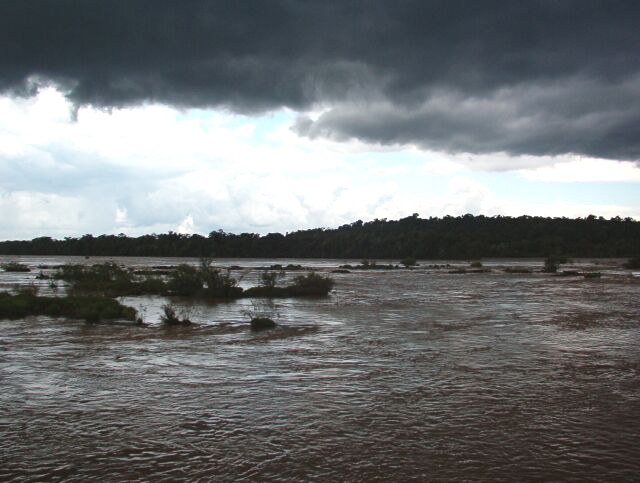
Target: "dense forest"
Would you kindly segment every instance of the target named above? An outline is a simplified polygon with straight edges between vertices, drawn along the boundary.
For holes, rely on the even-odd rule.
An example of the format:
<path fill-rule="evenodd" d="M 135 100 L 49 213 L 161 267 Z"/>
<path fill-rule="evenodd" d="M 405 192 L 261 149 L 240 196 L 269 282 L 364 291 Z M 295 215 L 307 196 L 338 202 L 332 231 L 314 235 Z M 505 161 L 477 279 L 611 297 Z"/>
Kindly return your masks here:
<path fill-rule="evenodd" d="M 467 215 L 461 216 L 423 219 L 415 215 L 398 220 L 377 219 L 369 222 L 358 221 L 332 229 L 321 228 L 297 231 L 285 234 L 273 233 L 262 235 L 248 233 L 236 234 L 214 231 L 207 236 L 179 234 L 173 232 L 132 237 L 117 235 L 86 236 L 58 240 L 47 237 L 36 238 L 30 241 L 0 241 L 0 254 L 10 255 L 150 256 L 272 257 L 386 259 L 413 257 L 420 259 L 474 259 L 486 257 L 543 257 L 554 254 L 575 257 L 634 257 L 640 255 L 640 222 L 632 219 L 616 217 L 608 220 L 601 217 L 590 216 L 576 219 L 521 216 L 516 218 L 500 216 L 491 217 Z"/>

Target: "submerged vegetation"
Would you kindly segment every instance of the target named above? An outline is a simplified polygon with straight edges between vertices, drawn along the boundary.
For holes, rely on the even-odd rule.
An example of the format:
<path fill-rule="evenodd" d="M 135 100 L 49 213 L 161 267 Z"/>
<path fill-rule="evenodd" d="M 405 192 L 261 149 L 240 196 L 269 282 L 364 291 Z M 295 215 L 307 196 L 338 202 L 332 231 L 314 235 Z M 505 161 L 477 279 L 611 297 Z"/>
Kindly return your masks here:
<path fill-rule="evenodd" d="M 295 277 L 292 284 L 283 287 L 279 287 L 274 285 L 265 285 L 249 288 L 244 291 L 243 296 L 248 297 L 288 297 L 311 296 L 324 296 L 328 294 L 334 286 L 334 280 L 328 276 L 324 276 L 314 272 L 309 273 Z"/>
<path fill-rule="evenodd" d="M 251 301 L 251 305 L 250 308 L 245 309 L 241 312 L 249 319 L 251 330 L 258 331 L 277 327 L 277 324 L 274 319 L 278 319 L 280 315 L 276 306 L 271 300 L 264 300 L 262 301 Z"/>
<path fill-rule="evenodd" d="M 42 315 L 85 320 L 91 322 L 122 319 L 145 325 L 143 318 L 146 308 L 140 308 L 142 316 L 138 317 L 136 310 L 121 304 L 113 297 L 144 295 L 156 295 L 170 298 L 162 308 L 161 323 L 168 326 L 184 326 L 192 324 L 193 311 L 199 302 L 206 301 L 210 303 L 248 298 L 260 299 L 250 301 L 254 309 L 248 318 L 253 330 L 276 326 L 273 312 L 255 309 L 255 304 L 267 303 L 274 307 L 272 299 L 281 298 L 328 295 L 335 286 L 334 279 L 325 274 L 306 269 L 299 265 L 255 267 L 253 272 L 260 284 L 249 288 L 240 287 L 240 281 L 249 272 L 241 267 L 221 269 L 213 266 L 212 258 L 202 258 L 199 264 L 164 265 L 146 268 L 128 268 L 113 262 L 89 265 L 76 264 L 52 266 L 40 266 L 41 271 L 28 277 L 32 285 L 21 288 L 17 294 L 0 293 L 0 318 L 21 318 L 31 315 Z M 464 264 L 422 264 L 420 274 L 444 269 L 451 274 L 479 274 L 493 271 L 518 274 L 547 273 L 562 277 L 582 277 L 586 279 L 600 279 L 603 272 L 584 270 L 558 270 L 562 264 L 571 262 L 564 256 L 554 255 L 546 258 L 543 269 L 520 266 L 501 267 L 491 263 L 492 269 L 484 267 L 481 261 L 472 259 Z M 401 269 L 400 265 L 379 264 L 375 261 L 363 260 L 356 266 L 345 265 L 341 266 L 364 270 L 380 270 Z M 36 288 L 48 286 L 53 297 L 39 297 Z M 417 265 L 416 259 L 408 258 L 400 262 L 407 268 Z M 287 278 L 287 269 L 297 271 L 305 269 L 308 273 L 294 273 Z M 343 274 L 351 273 L 345 267 L 331 271 Z M 634 266 L 638 259 L 632 259 L 624 266 Z M 380 273 L 371 276 L 389 276 Z"/>
<path fill-rule="evenodd" d="M 136 320 L 137 313 L 135 309 L 121 304 L 113 298 L 97 296 L 90 296 L 80 297 L 76 296 L 60 297 L 50 297 L 38 296 L 33 290 L 23 290 L 16 294 L 0 293 L 0 319 L 18 319 L 33 315 L 43 315 L 53 317 L 63 317 L 94 322 L 121 319 L 132 321 Z"/>
<path fill-rule="evenodd" d="M 229 270 L 223 271 L 211 267 L 211 261 L 207 259 L 202 259 L 199 267 L 190 266 L 185 264 L 179 265 L 169 274 L 166 286 L 166 294 L 192 297 L 207 298 L 238 298 L 243 292 L 242 288 L 238 287 L 238 280 L 232 277 Z"/>
<path fill-rule="evenodd" d="M 69 283 L 72 291 L 88 293 L 96 293 L 113 296 L 137 295 L 162 293 L 165 289 L 165 284 L 158 276 L 146 276 L 142 278 L 136 278 L 132 272 L 112 262 L 89 266 L 79 265 L 66 265 L 59 267 L 53 278 L 62 280 Z"/>
<path fill-rule="evenodd" d="M 566 257 L 562 256 L 548 256 L 544 262 L 544 266 L 542 270 L 543 273 L 557 273 L 558 270 L 561 264 L 569 263 L 569 261 Z"/>
<path fill-rule="evenodd" d="M 407 268 L 413 267 L 418 265 L 417 262 L 416 258 L 412 257 L 407 257 L 403 259 L 402 259 L 400 263 Z"/>
<path fill-rule="evenodd" d="M 9 262 L 1 264 L 0 263 L 0 267 L 3 271 L 8 272 L 31 272 L 30 268 L 25 265 L 21 264 L 17 262 Z"/>
<path fill-rule="evenodd" d="M 184 314 L 185 313 L 178 314 L 176 309 L 174 305 L 170 304 L 166 304 L 162 306 L 163 312 L 159 320 L 164 324 L 170 326 L 188 326 L 193 324 L 188 315 Z"/>
<path fill-rule="evenodd" d="M 515 274 L 528 274 L 532 273 L 532 270 L 528 268 L 524 267 L 507 267 L 502 270 L 506 273 Z"/>
<path fill-rule="evenodd" d="M 233 277 L 230 270 L 223 270 L 213 267 L 211 259 L 203 258 L 198 266 L 182 264 L 169 271 L 167 275 L 159 276 L 151 272 L 135 273 L 112 262 L 91 266 L 71 265 L 60 267 L 54 277 L 69 283 L 71 292 L 101 294 L 111 296 L 141 295 L 152 294 L 172 296 L 192 297 L 202 299 L 234 299 L 244 297 L 292 297 L 312 295 L 327 295 L 334 285 L 333 279 L 313 272 L 295 277 L 292 284 L 284 287 L 276 286 L 278 280 L 284 278 L 284 272 L 265 271 L 261 276 L 262 285 L 244 290 L 239 285 L 239 280 Z"/>
<path fill-rule="evenodd" d="M 601 278 L 601 272 L 585 272 L 582 274 L 585 279 L 597 279 Z"/>
<path fill-rule="evenodd" d="M 360 265 L 349 265 L 351 264 L 340 265 L 339 269 L 344 269 L 351 270 L 349 269 L 360 270 L 389 270 L 400 269 L 399 265 L 389 264 L 378 264 L 376 260 L 371 261 L 366 259 L 361 261 Z M 406 266 L 407 268 L 410 266 Z"/>
<path fill-rule="evenodd" d="M 631 269 L 640 269 L 640 257 L 636 257 L 636 258 L 629 259 L 628 261 L 623 264 L 624 268 Z"/>

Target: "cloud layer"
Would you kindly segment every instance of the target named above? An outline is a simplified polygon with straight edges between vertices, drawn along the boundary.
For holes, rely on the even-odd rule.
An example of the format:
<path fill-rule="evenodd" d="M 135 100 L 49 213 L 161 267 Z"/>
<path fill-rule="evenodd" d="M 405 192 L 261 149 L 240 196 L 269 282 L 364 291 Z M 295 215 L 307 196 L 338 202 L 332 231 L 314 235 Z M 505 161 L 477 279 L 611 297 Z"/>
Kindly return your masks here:
<path fill-rule="evenodd" d="M 35 0 L 0 2 L 0 18 L 7 19 L 0 33 L 0 90 L 26 94 L 38 83 L 55 81 L 75 104 L 112 107 L 151 102 L 187 107 L 219 107 L 248 114 L 287 107 L 301 114 L 295 129 L 301 135 L 393 145 L 411 145 L 450 152 L 486 153 L 501 152 L 514 155 L 555 155 L 571 153 L 603 158 L 638 161 L 640 157 L 640 28 L 640 3 L 633 1 L 565 0 L 512 1 L 356 1 L 314 2 L 289 0 L 226 2 L 198 0 L 133 0 L 127 1 Z M 321 111 L 319 118 L 305 115 L 309 110 Z"/>
<path fill-rule="evenodd" d="M 138 234 L 171 231 L 207 233 L 214 230 L 263 233 L 320 227 L 333 227 L 359 219 L 406 217 L 417 211 L 424 216 L 479 214 L 570 216 L 602 215 L 640 217 L 637 190 L 628 198 L 606 194 L 575 202 L 575 193 L 583 188 L 569 188 L 569 182 L 640 181 L 640 169 L 634 163 L 565 157 L 518 157 L 486 155 L 454 155 L 414 150 L 373 149 L 365 144 L 299 137 L 290 129 L 294 116 L 247 117 L 211 111 L 183 111 L 160 105 L 105 110 L 82 106 L 73 120 L 69 102 L 54 88 L 45 88 L 29 99 L 0 97 L 0 239 L 22 239 L 45 235 L 59 237 L 108 233 Z M 525 201 L 521 192 L 532 188 L 523 179 L 564 182 L 557 195 L 546 194 Z M 503 177 L 510 177 L 509 184 L 520 183 L 515 199 L 495 191 Z M 514 163 L 525 168 L 515 173 L 494 173 Z M 627 182 L 619 189 L 634 190 Z"/>

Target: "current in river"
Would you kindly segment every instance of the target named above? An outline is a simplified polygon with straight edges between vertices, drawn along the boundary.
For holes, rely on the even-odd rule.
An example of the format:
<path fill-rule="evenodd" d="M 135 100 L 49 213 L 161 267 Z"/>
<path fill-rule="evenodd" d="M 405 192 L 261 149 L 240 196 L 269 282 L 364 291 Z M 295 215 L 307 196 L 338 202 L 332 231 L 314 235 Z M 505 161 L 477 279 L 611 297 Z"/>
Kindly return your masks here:
<path fill-rule="evenodd" d="M 159 324 L 163 297 L 128 297 L 120 300 L 137 308 L 150 325 L 96 324 L 43 317 L 0 321 L 0 479 L 21 481 L 152 480 L 361 481 L 516 481 L 520 480 L 637 481 L 640 476 L 640 278 L 613 260 L 579 260 L 571 268 L 601 271 L 601 279 L 504 273 L 503 266 L 541 268 L 541 260 L 483 260 L 488 273 L 454 274 L 427 264 L 468 266 L 468 262 L 423 262 L 415 270 L 372 270 L 333 274 L 337 285 L 327 298 L 278 299 L 272 309 L 279 327 L 261 332 L 250 331 L 246 313 L 254 308 L 247 299 L 204 305 L 178 299 L 174 301 L 198 325 L 172 328 Z M 233 272 L 244 286 L 256 285 L 260 266 L 299 264 L 329 273 L 345 260 L 215 260 L 216 266 L 243 266 Z M 31 273 L 0 273 L 1 290 L 35 281 L 38 264 L 99 263 L 108 259 L 63 257 L 0 257 L 0 261 L 16 260 L 35 268 Z M 117 262 L 135 268 L 198 262 L 192 259 L 116 258 Z M 41 281 L 41 295 L 54 290 Z"/>

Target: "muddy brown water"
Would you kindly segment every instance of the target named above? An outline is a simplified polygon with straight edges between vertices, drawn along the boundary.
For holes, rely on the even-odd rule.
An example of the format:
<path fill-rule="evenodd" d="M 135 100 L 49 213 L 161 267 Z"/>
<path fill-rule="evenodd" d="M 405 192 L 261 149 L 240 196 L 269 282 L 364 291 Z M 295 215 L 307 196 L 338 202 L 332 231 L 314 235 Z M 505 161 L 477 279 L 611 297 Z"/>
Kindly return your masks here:
<path fill-rule="evenodd" d="M 89 325 L 78 321 L 40 317 L 0 322 L 0 480 L 264 480 L 360 481 L 541 480 L 638 481 L 640 469 L 640 279 L 611 261 L 580 261 L 576 268 L 602 270 L 602 279 L 500 273 L 457 275 L 435 270 L 353 272 L 335 275 L 336 289 L 329 297 L 277 300 L 278 329 L 251 333 L 242 311 L 251 308 L 246 300 L 202 306 L 175 300 L 199 324 L 195 327 L 167 329 L 158 323 L 163 297 L 129 297 L 123 301 L 140 309 L 150 325 L 147 329 L 118 324 Z M 344 262 L 332 260 L 220 260 L 217 264 L 252 266 L 294 263 L 329 270 Z M 49 257 L 0 257 L 30 264 L 95 263 L 104 259 Z M 37 272 L 0 274 L 0 290 L 32 282 Z M 176 264 L 180 260 L 122 258 L 117 261 L 136 267 Z M 485 266 L 541 266 L 541 261 L 485 261 Z M 258 274 L 250 270 L 241 283 L 251 286 Z M 47 281 L 40 281 L 42 293 L 52 292 Z"/>

